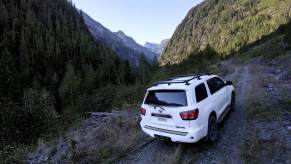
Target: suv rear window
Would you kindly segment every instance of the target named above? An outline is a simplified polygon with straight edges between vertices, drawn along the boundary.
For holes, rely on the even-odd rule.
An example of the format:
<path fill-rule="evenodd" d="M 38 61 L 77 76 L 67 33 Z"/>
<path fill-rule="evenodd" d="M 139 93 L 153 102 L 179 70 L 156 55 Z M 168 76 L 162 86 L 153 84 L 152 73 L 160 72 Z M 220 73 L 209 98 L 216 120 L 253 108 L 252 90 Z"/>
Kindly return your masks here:
<path fill-rule="evenodd" d="M 187 106 L 187 101 L 186 92 L 183 90 L 157 90 L 153 91 L 149 91 L 145 101 L 145 104 L 152 105 L 171 106 Z"/>
<path fill-rule="evenodd" d="M 196 102 L 198 103 L 202 101 L 203 100 L 208 97 L 208 96 L 205 85 L 203 84 L 205 83 L 203 83 L 199 85 L 195 88 Z"/>

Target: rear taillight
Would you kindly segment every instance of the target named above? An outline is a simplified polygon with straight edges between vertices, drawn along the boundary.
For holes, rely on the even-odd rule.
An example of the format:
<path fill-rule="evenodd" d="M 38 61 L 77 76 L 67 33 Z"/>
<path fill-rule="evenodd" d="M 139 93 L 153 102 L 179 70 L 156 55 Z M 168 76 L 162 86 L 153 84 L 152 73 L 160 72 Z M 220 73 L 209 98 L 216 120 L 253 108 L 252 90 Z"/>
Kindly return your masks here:
<path fill-rule="evenodd" d="M 180 115 L 183 121 L 184 120 L 193 120 L 197 119 L 197 118 L 199 114 L 199 110 L 197 109 L 193 110 L 184 112 L 181 112 Z"/>
<path fill-rule="evenodd" d="M 140 113 L 141 115 L 145 115 L 146 113 L 146 109 L 145 109 L 141 107 L 140 109 Z"/>

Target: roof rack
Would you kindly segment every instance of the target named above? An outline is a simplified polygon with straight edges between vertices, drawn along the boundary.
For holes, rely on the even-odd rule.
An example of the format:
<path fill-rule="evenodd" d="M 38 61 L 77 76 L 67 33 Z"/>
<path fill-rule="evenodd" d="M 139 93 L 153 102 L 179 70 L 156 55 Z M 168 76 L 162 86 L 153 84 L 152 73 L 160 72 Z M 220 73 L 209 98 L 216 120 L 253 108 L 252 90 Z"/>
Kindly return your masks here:
<path fill-rule="evenodd" d="M 210 75 L 210 73 L 196 73 L 194 74 L 188 74 L 178 75 L 173 78 L 177 78 L 186 77 L 193 76 L 200 76 L 198 77 L 206 75 Z"/>
<path fill-rule="evenodd" d="M 199 77 L 206 75 L 211 75 L 208 73 L 199 73 L 195 74 L 190 74 L 180 75 L 167 79 L 168 80 L 159 81 L 155 83 L 154 82 L 154 86 L 156 86 L 162 84 L 168 84 L 168 85 L 180 83 L 185 83 L 185 85 L 190 85 L 190 83 L 189 82 L 197 78 L 198 80 L 202 79 Z M 192 77 L 186 80 L 176 80 L 174 79 L 185 77 L 190 77 L 191 75 Z"/>

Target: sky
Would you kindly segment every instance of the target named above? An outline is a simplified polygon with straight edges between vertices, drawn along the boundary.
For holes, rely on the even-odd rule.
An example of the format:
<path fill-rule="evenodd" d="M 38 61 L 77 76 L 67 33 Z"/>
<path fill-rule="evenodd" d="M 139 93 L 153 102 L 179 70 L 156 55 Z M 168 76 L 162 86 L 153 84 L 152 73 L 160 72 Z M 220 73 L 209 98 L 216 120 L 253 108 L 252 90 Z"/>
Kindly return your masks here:
<path fill-rule="evenodd" d="M 161 40 L 170 38 L 179 24 L 184 18 L 190 9 L 203 1 L 204 0 L 72 0 L 76 7 L 82 10 L 91 16 L 95 20 L 110 30 L 114 32 L 121 30 L 122 31 L 129 36 L 133 37 L 138 43 L 143 45 L 146 42 L 156 43 L 160 43 Z"/>

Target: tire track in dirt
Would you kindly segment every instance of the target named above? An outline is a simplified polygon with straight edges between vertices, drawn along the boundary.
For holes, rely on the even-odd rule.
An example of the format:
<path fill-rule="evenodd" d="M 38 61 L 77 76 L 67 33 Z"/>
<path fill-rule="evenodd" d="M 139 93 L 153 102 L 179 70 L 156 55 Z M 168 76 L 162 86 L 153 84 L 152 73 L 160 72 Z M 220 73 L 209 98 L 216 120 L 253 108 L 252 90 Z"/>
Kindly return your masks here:
<path fill-rule="evenodd" d="M 188 163 L 243 163 L 240 159 L 240 155 L 239 148 L 242 138 L 244 130 L 245 121 L 244 120 L 244 112 L 245 96 L 247 92 L 249 78 L 250 80 L 249 70 L 247 66 L 242 67 L 244 68 L 236 68 L 232 74 L 225 76 L 225 79 L 229 80 L 238 79 L 237 88 L 237 103 L 235 111 L 229 114 L 220 126 L 219 137 L 218 141 L 216 143 L 210 144 L 204 141 L 192 144 L 183 144 L 182 146 L 183 152 L 180 158 L 184 159 L 183 162 Z M 165 163 L 165 158 L 173 158 L 171 157 L 180 144 L 157 140 L 148 140 L 148 144 L 135 150 L 131 152 L 124 158 L 115 163 L 138 163 L 142 164 L 151 163 Z M 146 135 L 143 139 L 148 139 Z"/>
<path fill-rule="evenodd" d="M 199 153 L 198 157 L 192 162 L 203 163 L 242 163 L 240 156 L 240 145 L 242 142 L 245 129 L 246 122 L 244 117 L 245 105 L 245 99 L 248 89 L 248 85 L 250 78 L 249 69 L 246 65 L 241 69 L 242 73 L 235 76 L 239 76 L 236 90 L 236 94 L 237 103 L 235 111 L 231 113 L 229 113 L 225 120 L 221 123 L 219 139 L 218 142 L 214 143 L 213 146 L 206 151 Z M 227 77 L 226 78 L 227 80 L 231 80 Z M 236 77 L 232 77 L 233 80 Z"/>

